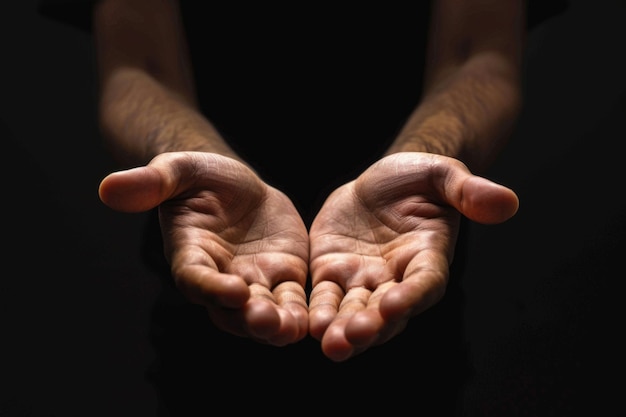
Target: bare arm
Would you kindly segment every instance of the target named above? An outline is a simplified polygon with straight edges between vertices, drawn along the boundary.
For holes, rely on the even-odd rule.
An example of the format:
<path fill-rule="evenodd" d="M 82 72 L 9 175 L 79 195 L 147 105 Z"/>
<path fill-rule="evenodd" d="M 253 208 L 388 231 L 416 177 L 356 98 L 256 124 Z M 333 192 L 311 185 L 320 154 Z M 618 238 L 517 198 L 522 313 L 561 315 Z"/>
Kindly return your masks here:
<path fill-rule="evenodd" d="M 197 110 L 192 73 L 177 0 L 101 0 L 94 10 L 94 25 L 100 85 L 100 120 L 101 128 L 113 153 L 121 162 L 129 164 L 144 164 L 160 153 L 172 151 L 200 151 L 216 153 L 242 161 L 226 143 L 207 119 Z"/>
<path fill-rule="evenodd" d="M 502 223 L 514 215 L 518 207 L 518 198 L 512 190 L 473 174 L 486 168 L 509 133 L 520 107 L 520 62 L 524 19 L 521 0 L 442 0 L 434 3 L 424 96 L 385 156 L 351 181 L 335 190 L 327 199 L 310 227 L 310 273 L 313 287 L 309 302 L 310 334 L 321 342 L 323 352 L 332 360 L 343 361 L 389 340 L 404 330 L 410 318 L 433 306 L 445 293 L 455 250 L 461 216 L 486 224 Z"/>
<path fill-rule="evenodd" d="M 176 285 L 189 300 L 204 306 L 215 325 L 224 331 L 264 343 L 281 346 L 298 341 L 308 334 L 308 316 L 305 283 L 307 277 L 309 245 L 306 227 L 289 198 L 278 190 L 264 183 L 231 149 L 212 125 L 197 109 L 177 0 L 103 0 L 96 6 L 94 23 L 100 76 L 100 115 L 101 127 L 114 153 L 124 163 L 139 166 L 109 174 L 102 180 L 99 190 L 101 200 L 116 211 L 137 212 L 158 208 L 164 252 Z"/>
<path fill-rule="evenodd" d="M 454 157 L 463 161 L 473 170 L 479 172 L 488 167 L 512 128 L 521 105 L 520 71 L 525 25 L 524 0 L 518 0 L 442 0 L 434 2 L 429 38 L 424 97 L 387 153 L 411 151 L 429 152 Z"/>

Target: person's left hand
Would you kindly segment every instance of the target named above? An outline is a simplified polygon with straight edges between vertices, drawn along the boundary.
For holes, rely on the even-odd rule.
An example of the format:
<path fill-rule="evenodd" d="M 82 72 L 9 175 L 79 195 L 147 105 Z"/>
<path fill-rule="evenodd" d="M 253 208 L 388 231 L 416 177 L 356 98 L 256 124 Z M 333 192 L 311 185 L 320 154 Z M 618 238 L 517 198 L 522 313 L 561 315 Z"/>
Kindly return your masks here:
<path fill-rule="evenodd" d="M 481 223 L 501 223 L 514 215 L 518 207 L 518 198 L 512 190 L 472 174 L 465 165 L 456 159 L 427 153 L 398 153 L 381 159 L 370 167 L 355 180 L 340 187 L 329 196 L 310 227 L 310 270 L 313 286 L 309 302 L 309 327 L 311 335 L 320 341 L 324 355 L 335 361 L 347 360 L 371 347 L 385 342 L 404 330 L 410 318 L 433 306 L 444 295 L 455 247 L 461 215 Z"/>

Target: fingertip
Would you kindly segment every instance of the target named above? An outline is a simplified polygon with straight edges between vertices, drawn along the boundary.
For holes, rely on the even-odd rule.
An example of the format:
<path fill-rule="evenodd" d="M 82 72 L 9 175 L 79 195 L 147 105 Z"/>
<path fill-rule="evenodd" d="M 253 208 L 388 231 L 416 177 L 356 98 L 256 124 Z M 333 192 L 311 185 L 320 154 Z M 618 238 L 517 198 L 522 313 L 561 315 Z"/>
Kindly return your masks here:
<path fill-rule="evenodd" d="M 462 213 L 473 221 L 484 224 L 494 224 L 501 223 L 509 219 L 515 215 L 519 208 L 519 199 L 516 193 L 511 189 L 507 187 L 493 182 L 487 179 L 475 176 L 468 179 L 463 186 L 461 208 Z"/>
<path fill-rule="evenodd" d="M 141 212 L 149 210 L 160 204 L 160 179 L 157 172 L 143 167 L 139 167 L 123 171 L 114 172 L 106 176 L 99 184 L 98 193 L 100 200 L 106 205 L 115 210 L 125 212 Z"/>
<path fill-rule="evenodd" d="M 245 308 L 246 321 L 249 323 L 249 327 L 251 334 L 260 339 L 264 340 L 269 339 L 277 333 L 280 329 L 281 319 L 275 307 L 269 302 L 262 300 L 256 300 L 248 303 Z"/>
<path fill-rule="evenodd" d="M 98 194 L 101 201 L 106 205 L 115 210 L 122 211 L 126 211 L 125 209 L 123 193 L 120 192 L 122 187 L 119 176 L 119 171 L 108 175 L 101 181 L 98 190 Z"/>
<path fill-rule="evenodd" d="M 285 346 L 299 341 L 308 335 L 308 319 L 306 315 L 294 310 L 278 309 L 277 311 L 279 316 L 280 324 L 279 329 L 268 338 L 267 342 L 275 346 Z"/>
<path fill-rule="evenodd" d="M 242 278 L 236 275 L 222 274 L 219 280 L 220 289 L 211 288 L 210 292 L 203 295 L 208 299 L 206 300 L 213 300 L 216 294 L 218 302 L 221 306 L 228 308 L 240 308 L 244 307 L 250 298 L 251 294 L 249 287 Z"/>
<path fill-rule="evenodd" d="M 356 346 L 364 346 L 372 344 L 378 336 L 379 330 L 383 327 L 384 323 L 383 319 L 378 311 L 372 310 L 364 310 L 354 315 L 346 325 L 345 334 L 346 339 L 352 344 Z"/>
<path fill-rule="evenodd" d="M 342 334 L 329 334 L 327 333 L 322 340 L 321 346 L 323 354 L 331 360 L 335 362 L 343 362 L 350 358 L 354 352 L 354 348 L 345 338 Z"/>
<path fill-rule="evenodd" d="M 116 178 L 119 174 L 119 172 L 115 172 L 107 175 L 100 181 L 98 188 L 98 194 L 101 200 L 106 204 L 110 196 L 111 192 L 111 187 L 115 185 L 116 181 Z"/>
<path fill-rule="evenodd" d="M 321 341 L 328 327 L 336 315 L 338 313 L 333 309 L 328 307 L 326 308 L 318 307 L 309 311 L 309 317 L 308 330 L 310 335 L 316 340 Z"/>

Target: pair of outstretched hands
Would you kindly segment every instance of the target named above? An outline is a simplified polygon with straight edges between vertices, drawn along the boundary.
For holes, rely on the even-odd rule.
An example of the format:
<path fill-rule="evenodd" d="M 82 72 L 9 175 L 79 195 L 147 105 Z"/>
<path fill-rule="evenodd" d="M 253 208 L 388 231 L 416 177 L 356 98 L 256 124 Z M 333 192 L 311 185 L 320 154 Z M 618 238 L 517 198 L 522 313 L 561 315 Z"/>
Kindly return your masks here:
<path fill-rule="evenodd" d="M 329 195 L 308 230 L 293 203 L 284 193 L 266 183 L 244 163 L 218 154 L 198 152 L 161 153 L 146 165 L 112 173 L 102 180 L 99 190 L 100 199 L 114 210 L 125 212 L 144 212 L 158 207 L 165 254 L 177 287 L 192 302 L 204 305 L 215 325 L 224 331 L 270 345 L 281 346 L 297 342 L 309 334 L 321 342 L 321 350 L 331 360 L 344 361 L 390 339 L 404 330 L 410 318 L 434 305 L 445 293 L 462 215 L 483 225 L 501 223 L 512 217 L 518 209 L 518 197 L 511 189 L 474 174 L 459 160 L 435 154 L 412 152 L 392 154 L 377 161 L 354 180 L 342 185 Z M 311 285 L 310 295 L 306 291 L 308 278 Z"/>

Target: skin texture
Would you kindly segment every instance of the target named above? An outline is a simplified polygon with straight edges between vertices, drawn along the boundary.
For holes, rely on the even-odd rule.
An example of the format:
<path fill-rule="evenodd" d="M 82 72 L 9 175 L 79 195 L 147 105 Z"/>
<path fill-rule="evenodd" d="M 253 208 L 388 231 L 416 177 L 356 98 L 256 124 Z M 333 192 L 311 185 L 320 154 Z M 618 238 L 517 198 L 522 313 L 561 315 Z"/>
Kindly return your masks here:
<path fill-rule="evenodd" d="M 204 305 L 214 323 L 223 330 L 241 336 L 248 336 L 260 342 L 281 346 L 300 340 L 308 334 L 307 298 L 304 290 L 307 274 L 309 250 L 307 231 L 295 207 L 282 192 L 263 183 L 249 168 L 235 160 L 212 153 L 193 152 L 161 153 L 146 166 L 110 174 L 101 184 L 99 192 L 103 202 L 116 210 L 128 212 L 139 212 L 159 207 L 159 216 L 165 245 L 164 250 L 178 288 L 193 302 Z"/>
<path fill-rule="evenodd" d="M 300 341 L 309 335 L 320 341 L 322 351 L 331 361 L 345 361 L 401 333 L 410 318 L 434 305 L 445 293 L 461 217 L 487 224 L 506 222 L 518 209 L 518 198 L 512 190 L 480 176 L 498 154 L 514 123 L 521 104 L 519 73 L 523 43 L 524 9 L 522 2 L 491 0 L 443 0 L 434 2 L 424 96 L 392 144 L 376 163 L 329 195 L 308 231 L 288 196 L 269 185 L 235 152 L 198 109 L 176 0 L 101 0 L 95 8 L 94 26 L 99 68 L 101 129 L 113 154 L 130 169 L 112 173 L 102 180 L 99 191 L 102 202 L 117 211 L 139 212 L 158 208 L 167 260 L 178 288 L 190 301 L 205 306 L 213 322 L 224 331 L 271 345 L 282 346 Z M 313 281 L 311 294 L 305 292 L 308 277 Z"/>
<path fill-rule="evenodd" d="M 512 190 L 471 174 L 467 168 L 457 160 L 433 154 L 404 152 L 388 156 L 374 164 L 354 181 L 344 185 L 329 196 L 310 229 L 311 251 L 310 267 L 314 286 L 309 307 L 311 334 L 322 342 L 322 350 L 330 358 L 339 361 L 355 355 L 374 345 L 385 342 L 403 330 L 410 318 L 435 304 L 444 295 L 460 222 L 460 214 L 483 223 L 499 223 L 513 216 L 518 207 L 518 199 Z"/>

